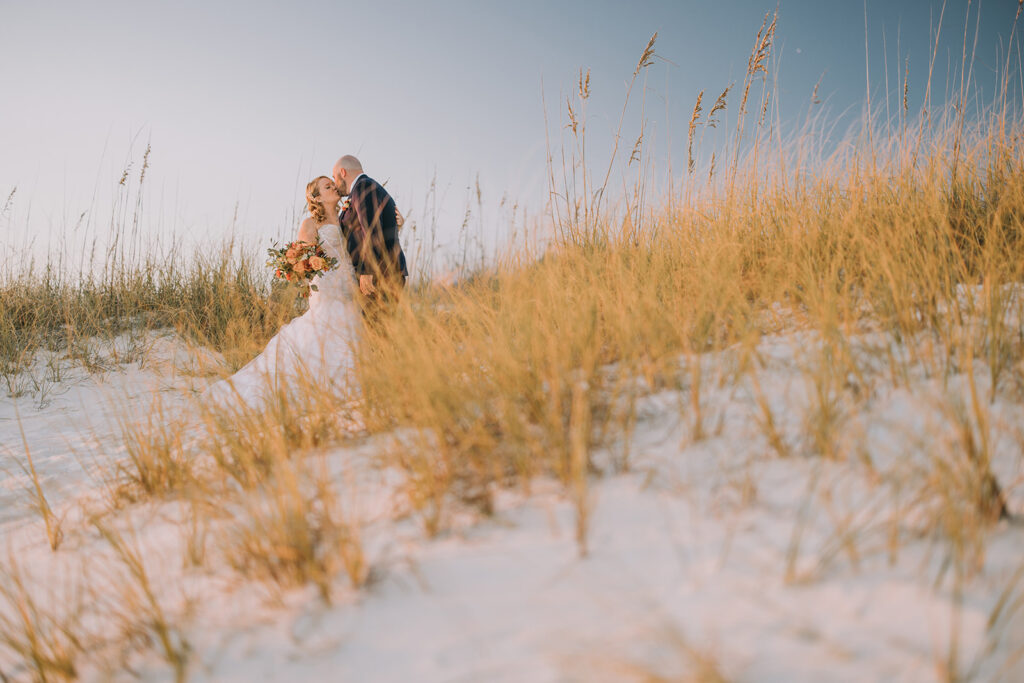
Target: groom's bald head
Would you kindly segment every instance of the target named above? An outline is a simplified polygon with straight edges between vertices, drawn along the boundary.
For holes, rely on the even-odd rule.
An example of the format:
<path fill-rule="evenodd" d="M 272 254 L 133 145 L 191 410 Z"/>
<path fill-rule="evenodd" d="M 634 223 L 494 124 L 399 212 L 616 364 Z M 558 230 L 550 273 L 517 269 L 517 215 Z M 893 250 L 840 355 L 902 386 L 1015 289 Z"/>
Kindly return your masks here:
<path fill-rule="evenodd" d="M 345 155 L 338 160 L 334 166 L 334 171 L 336 172 L 341 169 L 357 172 L 358 173 L 363 171 L 360 161 L 354 155 Z"/>
<path fill-rule="evenodd" d="M 348 194 L 350 188 L 350 184 L 363 170 L 360 162 L 354 155 L 345 155 L 338 160 L 334 165 L 332 174 L 339 191 L 343 194 Z"/>

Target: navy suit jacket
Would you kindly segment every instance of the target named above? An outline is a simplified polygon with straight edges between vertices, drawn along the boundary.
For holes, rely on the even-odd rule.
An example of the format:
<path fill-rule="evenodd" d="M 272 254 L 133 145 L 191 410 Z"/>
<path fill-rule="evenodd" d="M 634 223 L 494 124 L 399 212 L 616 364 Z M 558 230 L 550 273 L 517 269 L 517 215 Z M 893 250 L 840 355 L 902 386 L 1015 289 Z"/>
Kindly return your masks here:
<path fill-rule="evenodd" d="M 405 256 L 399 244 L 395 202 L 383 186 L 364 174 L 356 180 L 349 192 L 349 205 L 338 217 L 356 275 L 374 275 L 381 278 L 398 279 L 403 283 L 408 274 Z"/>

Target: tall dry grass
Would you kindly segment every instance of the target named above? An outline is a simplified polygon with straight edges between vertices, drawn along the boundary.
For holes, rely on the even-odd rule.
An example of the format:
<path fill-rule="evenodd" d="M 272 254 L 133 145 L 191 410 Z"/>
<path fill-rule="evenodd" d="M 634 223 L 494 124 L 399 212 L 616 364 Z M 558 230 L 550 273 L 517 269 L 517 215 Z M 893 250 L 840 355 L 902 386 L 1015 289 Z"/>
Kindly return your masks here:
<path fill-rule="evenodd" d="M 51 586 L 49 597 L 39 597 L 28 587 L 24 568 L 16 556 L 9 554 L 0 573 L 0 601 L 7 609 L 0 613 L 0 650 L 4 655 L 4 666 L 0 667 L 0 676 L 5 680 L 30 679 L 40 681 L 64 681 L 77 679 L 79 672 L 76 661 L 85 650 L 82 634 L 82 596 L 75 591 L 59 590 L 64 587 Z"/>
<path fill-rule="evenodd" d="M 0 265 L 0 385 L 10 396 L 42 395 L 65 378 L 70 367 L 81 366 L 91 371 L 105 371 L 121 363 L 138 361 L 145 358 L 147 331 L 172 328 L 193 342 L 224 352 L 229 368 L 240 367 L 287 319 L 297 313 L 299 302 L 291 291 L 273 287 L 263 275 L 263 259 L 251 245 L 239 245 L 231 237 L 198 251 L 186 251 L 178 242 L 164 243 L 147 237 L 140 227 L 145 171 L 129 178 L 130 161 L 118 186 L 119 195 L 112 211 L 110 231 L 103 244 L 83 245 L 84 253 L 47 252 L 47 260 L 41 263 L 29 255 L 16 255 Z"/>
<path fill-rule="evenodd" d="M 541 248 L 518 248 L 453 285 L 427 284 L 407 291 L 394 314 L 363 334 L 354 381 L 346 396 L 326 396 L 313 384 L 280 394 L 259 410 L 206 409 L 190 453 L 167 423 L 125 426 L 128 457 L 111 489 L 120 500 L 187 495 L 196 517 L 215 509 L 226 522 L 229 561 L 243 576 L 269 579 L 285 588 L 311 581 L 327 599 L 336 575 L 345 571 L 354 587 L 364 584 L 369 572 L 356 523 L 346 518 L 336 484 L 315 467 L 315 452 L 351 436 L 339 423 L 358 396 L 365 433 L 393 435 L 380 460 L 405 473 L 407 501 L 429 535 L 443 533 L 462 509 L 491 514 L 497 488 L 528 488 L 539 475 L 559 479 L 577 511 L 575 537 L 581 555 L 588 551 L 592 482 L 601 472 L 630 467 L 628 441 L 641 395 L 667 388 L 680 391 L 692 440 L 716 434 L 703 395 L 716 384 L 751 384 L 768 453 L 839 461 L 856 457 L 839 438 L 846 420 L 864 406 L 878 383 L 910 387 L 919 371 L 944 384 L 964 374 L 970 379 L 970 404 L 950 403 L 947 414 L 959 437 L 931 461 L 926 498 L 934 529 L 948 541 L 957 583 L 970 573 L 966 558 L 977 553 L 993 523 L 1009 514 L 1003 487 L 993 473 L 987 405 L 1024 383 L 1024 120 L 1019 109 L 1002 98 L 967 118 L 962 107 L 909 114 L 905 96 L 895 127 L 867 113 L 863 127 L 834 149 L 823 149 L 815 125 L 788 136 L 770 110 L 776 18 L 767 15 L 756 37 L 741 87 L 726 84 L 704 120 L 701 93 L 689 121 L 687 174 L 658 200 L 642 167 L 646 146 L 642 121 L 629 157 L 619 150 L 633 88 L 655 57 L 656 36 L 645 46 L 630 81 L 608 168 L 592 169 L 587 159 L 585 108 L 592 86 L 582 71 L 558 150 L 548 154 L 554 237 Z M 242 365 L 295 309 L 285 293 L 275 297 L 250 255 L 229 246 L 213 261 L 140 257 L 135 266 L 112 259 L 95 275 L 72 280 L 47 268 L 0 276 L 0 369 L 13 378 L 37 349 L 50 348 L 73 355 L 89 341 L 166 325 L 225 353 L 228 369 Z M 804 332 L 818 341 L 797 353 L 798 371 L 810 389 L 798 439 L 787 440 L 762 384 L 758 343 L 779 330 Z M 141 590 L 167 661 L 180 672 L 186 659 L 180 643 L 160 631 L 159 603 Z M 718 149 L 702 150 L 698 127 L 713 127 L 735 111 L 733 135 Z M 869 358 L 852 350 L 851 337 L 870 332 L 886 339 Z M 631 179 L 617 202 L 610 195 L 610 177 L 624 167 Z M 857 563 L 855 529 L 835 546 Z M 131 569 L 141 565 L 112 536 L 109 540 Z M 189 545 L 192 563 L 205 559 L 204 540 Z M 708 373 L 702 358 L 734 358 Z M 973 382 L 979 367 L 989 376 L 987 393 Z M 707 175 L 696 173 L 696 158 L 710 158 Z M 794 532 L 790 572 L 801 542 Z M 204 459 L 202 468 L 189 463 L 189 453 Z M 209 533 L 197 518 L 196 537 Z"/>
<path fill-rule="evenodd" d="M 435 288 L 406 298 L 398 313 L 360 347 L 360 378 L 371 432 L 409 426 L 415 433 L 390 459 L 411 477 L 410 496 L 432 534 L 442 525 L 446 506 L 461 499 L 487 510 L 491 488 L 549 473 L 562 479 L 579 509 L 581 549 L 585 548 L 586 480 L 596 467 L 590 455 L 628 430 L 640 376 L 648 387 L 674 386 L 689 391 L 694 435 L 703 434 L 700 364 L 681 370 L 679 359 L 728 348 L 749 357 L 764 334 L 775 331 L 778 309 L 785 309 L 793 327 L 814 332 L 823 343 L 798 360 L 812 391 L 801 444 L 783 444 L 767 404 L 761 407 L 768 441 L 779 455 L 796 450 L 833 459 L 847 458 L 835 441 L 845 420 L 869 394 L 873 374 L 851 350 L 850 335 L 871 329 L 907 346 L 909 358 L 883 353 L 894 383 L 906 382 L 911 364 L 923 364 L 930 375 L 945 380 L 965 371 L 972 379 L 969 418 L 953 420 L 983 426 L 964 434 L 957 460 L 983 481 L 969 498 L 989 520 L 1007 516 L 1003 494 L 989 467 L 982 408 L 1002 387 L 1019 381 L 1024 339 L 1019 325 L 1024 264 L 1024 173 L 1020 108 L 995 103 L 967 118 L 963 106 L 921 111 L 915 122 L 904 110 L 898 127 L 878 126 L 872 116 L 833 152 L 818 147 L 812 131 L 788 137 L 769 114 L 775 17 L 768 15 L 757 34 L 736 105 L 727 84 L 711 113 L 738 107 L 733 137 L 715 155 L 732 161 L 719 179 L 712 166 L 708 183 L 689 173 L 670 199 L 649 207 L 643 177 L 628 187 L 618 207 L 607 202 L 607 175 L 587 167 L 585 113 L 591 82 L 581 72 L 578 89 L 568 104 L 563 146 L 550 155 L 549 178 L 559 237 L 539 252 L 518 251 L 454 288 Z M 717 125 L 711 117 L 700 123 L 702 92 L 691 116 L 688 149 L 692 159 L 696 125 Z M 974 367 L 985 367 L 992 381 L 989 394 L 981 397 L 972 383 Z M 652 62 L 656 35 L 644 50 L 627 89 Z M 757 381 L 756 361 L 732 379 Z M 643 132 L 627 162 L 627 168 L 642 152 Z M 962 69 L 970 70 L 974 59 L 965 52 Z"/>
<path fill-rule="evenodd" d="M 851 334 L 875 330 L 906 346 L 900 355 L 883 346 L 878 355 L 894 385 L 907 384 L 914 364 L 943 379 L 982 365 L 991 377 L 989 396 L 973 395 L 965 424 L 976 424 L 1000 387 L 1019 385 L 1022 333 L 1009 322 L 1022 306 L 1012 287 L 1024 277 L 1024 193 L 1019 110 L 1000 102 L 968 119 L 962 107 L 911 115 L 904 104 L 895 127 L 867 115 L 863 127 L 833 150 L 822 148 L 812 119 L 802 134 L 786 135 L 769 111 L 776 17 L 767 15 L 757 33 L 740 88 L 726 84 L 705 119 L 699 95 L 688 130 L 688 157 L 701 152 L 697 127 L 715 127 L 735 108 L 733 134 L 711 157 L 730 161 L 720 173 L 710 164 L 707 179 L 689 169 L 666 201 L 650 203 L 649 178 L 641 172 L 616 204 L 608 196 L 609 179 L 617 163 L 627 169 L 644 154 L 643 126 L 628 158 L 618 150 L 628 106 L 624 106 L 608 168 L 590 169 L 586 155 L 586 105 L 592 86 L 583 72 L 567 112 L 566 135 L 548 170 L 557 236 L 540 250 L 518 249 L 452 286 L 428 285 L 408 291 L 395 315 L 367 333 L 358 351 L 357 384 L 369 433 L 405 428 L 385 458 L 408 474 L 408 500 L 430 535 L 442 531 L 455 508 L 467 505 L 488 514 L 496 486 L 527 486 L 539 474 L 563 480 L 578 510 L 577 541 L 585 552 L 595 451 L 621 447 L 635 420 L 633 408 L 640 393 L 666 387 L 684 391 L 692 439 L 714 434 L 701 397 L 709 382 L 750 382 L 758 396 L 761 428 L 772 451 L 781 456 L 808 454 L 835 460 L 849 457 L 837 441 L 844 424 L 880 381 L 850 347 Z M 105 299 L 106 320 L 123 320 L 138 312 L 247 359 L 282 315 L 244 258 L 158 277 L 126 278 Z M 290 399 L 263 413 L 212 415 L 208 448 L 221 472 L 246 489 L 272 478 L 281 453 L 306 451 L 338 437 L 326 408 L 319 427 L 303 424 Z M 811 391 L 799 441 L 785 442 L 759 384 L 758 341 L 778 329 L 780 309 L 792 327 L 813 332 L 821 342 L 797 361 Z M 1003 494 L 989 466 L 986 441 L 965 433 L 959 458 L 981 478 L 973 502 L 989 518 L 1007 515 Z M 700 360 L 703 354 L 726 349 L 743 360 L 707 377 Z M 157 478 L 178 470 L 165 437 L 154 445 Z M 627 89 L 626 101 L 655 56 L 656 36 L 643 49 Z M 148 487 L 133 454 L 135 483 Z M 629 467 L 626 451 L 613 466 Z"/>
<path fill-rule="evenodd" d="M 623 411 L 639 388 L 633 378 L 646 375 L 652 386 L 688 387 L 692 398 L 691 418 L 700 418 L 700 377 L 683 374 L 677 359 L 728 348 L 751 354 L 762 335 L 774 331 L 776 305 L 791 313 L 794 326 L 818 333 L 824 345 L 800 361 L 814 392 L 805 430 L 808 452 L 838 459 L 833 436 L 858 399 L 850 385 L 867 386 L 869 372 L 849 348 L 850 333 L 871 329 L 908 344 L 910 359 L 886 358 L 896 383 L 907 376 L 909 363 L 923 363 L 934 377 L 947 378 L 983 365 L 991 377 L 992 394 L 975 398 L 978 405 L 989 401 L 1020 367 L 1023 346 L 1020 328 L 1007 323 L 1022 305 L 1012 290 L 1024 277 L 1024 179 L 1019 121 L 1002 137 L 988 119 L 959 140 L 960 170 L 951 176 L 954 135 L 935 133 L 933 153 L 913 166 L 897 155 L 888 166 L 864 167 L 858 154 L 816 177 L 790 177 L 771 187 L 737 185 L 667 214 L 655 212 L 637 229 L 624 232 L 620 223 L 597 223 L 588 234 L 558 242 L 534 258 L 515 257 L 459 286 L 408 298 L 397 314 L 361 348 L 360 375 L 371 432 L 411 426 L 419 436 L 395 458 L 419 482 L 416 492 L 437 510 L 442 490 L 476 497 L 488 486 L 549 472 L 570 483 L 590 468 L 575 461 L 619 435 L 629 416 Z M 978 501 L 984 507 L 1000 495 L 993 488 Z M 986 468 L 975 447 L 963 454 Z M 778 452 L 788 449 L 771 437 Z"/>

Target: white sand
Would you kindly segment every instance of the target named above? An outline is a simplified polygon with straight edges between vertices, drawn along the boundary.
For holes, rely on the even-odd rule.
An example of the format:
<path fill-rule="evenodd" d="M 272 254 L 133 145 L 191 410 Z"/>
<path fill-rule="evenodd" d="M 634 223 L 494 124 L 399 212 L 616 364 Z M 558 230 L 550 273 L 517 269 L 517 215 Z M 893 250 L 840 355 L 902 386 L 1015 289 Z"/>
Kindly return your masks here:
<path fill-rule="evenodd" d="M 311 586 L 277 595 L 271 586 L 241 579 L 219 553 L 216 522 L 211 529 L 204 568 L 185 566 L 188 506 L 177 502 L 138 504 L 115 513 L 119 529 L 134 529 L 164 609 L 191 644 L 190 678 L 213 681 L 591 681 L 697 677 L 706 661 L 729 679 L 756 681 L 939 681 L 956 633 L 959 672 L 985 680 L 1024 680 L 1024 662 L 1010 661 L 1024 645 L 1024 527 L 1003 521 L 987 532 L 984 555 L 955 600 L 952 571 L 942 571 L 951 543 L 931 528 L 938 502 L 932 481 L 936 457 L 956 463 L 957 445 L 947 406 L 971 401 L 964 373 L 945 381 L 916 371 L 908 386 L 893 387 L 883 366 L 856 390 L 867 398 L 841 423 L 838 447 L 846 461 L 809 456 L 803 425 L 813 391 L 801 364 L 818 342 L 806 332 L 763 339 L 759 383 L 791 457 L 782 459 L 766 443 L 754 390 L 746 376 L 738 385 L 715 373 L 732 367 L 726 354 L 707 358 L 702 402 L 707 439 L 693 440 L 687 390 L 658 392 L 640 400 L 640 422 L 629 444 L 632 468 L 592 479 L 589 555 L 581 559 L 574 538 L 575 512 L 556 482 L 537 480 L 529 493 L 500 491 L 493 519 L 459 516 L 453 530 L 428 540 L 401 494 L 402 474 L 372 466 L 379 441 L 365 440 L 320 454 L 333 467 L 345 505 L 358 514 L 374 580 L 358 592 L 339 574 L 328 606 Z M 166 406 L 184 406 L 190 378 L 174 371 L 174 342 L 165 340 L 148 367 L 132 364 L 98 377 L 75 371 L 42 410 L 30 395 L 16 401 L 28 444 L 52 506 L 67 517 L 65 543 L 51 552 L 18 463 L 26 463 L 12 399 L 0 400 L 0 527 L 9 552 L 30 575 L 34 590 L 64 606 L 77 579 L 99 587 L 95 606 L 124 589 L 108 577 L 109 549 L 81 518 L 83 501 L 102 498 L 93 471 L 121 455 L 115 417 L 126 400 L 139 409 L 158 393 Z M 975 363 L 975 380 L 990 413 L 993 466 L 1016 514 L 1024 512 L 1021 482 L 1024 408 L 1012 390 L 1001 388 L 991 405 L 987 367 Z M 174 680 L 169 667 L 151 650 L 130 656 L 131 664 L 143 680 Z M 79 672 L 88 680 L 105 677 L 101 660 L 86 657 Z M 0 672 L 19 675 L 10 653 L 0 643 Z M 989 622 L 1004 592 L 1016 609 Z M 860 349 L 891 342 L 867 333 L 855 341 Z M 89 627 L 102 633 L 104 611 Z"/>

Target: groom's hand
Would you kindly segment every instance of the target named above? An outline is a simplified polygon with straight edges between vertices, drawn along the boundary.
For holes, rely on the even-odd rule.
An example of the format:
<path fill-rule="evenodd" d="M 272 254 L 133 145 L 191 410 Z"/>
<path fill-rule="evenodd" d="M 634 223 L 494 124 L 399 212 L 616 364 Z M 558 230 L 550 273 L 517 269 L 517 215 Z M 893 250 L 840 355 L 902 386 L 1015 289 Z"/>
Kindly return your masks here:
<path fill-rule="evenodd" d="M 376 291 L 373 282 L 373 276 L 368 274 L 359 275 L 359 286 L 361 293 L 365 296 L 369 296 Z"/>

